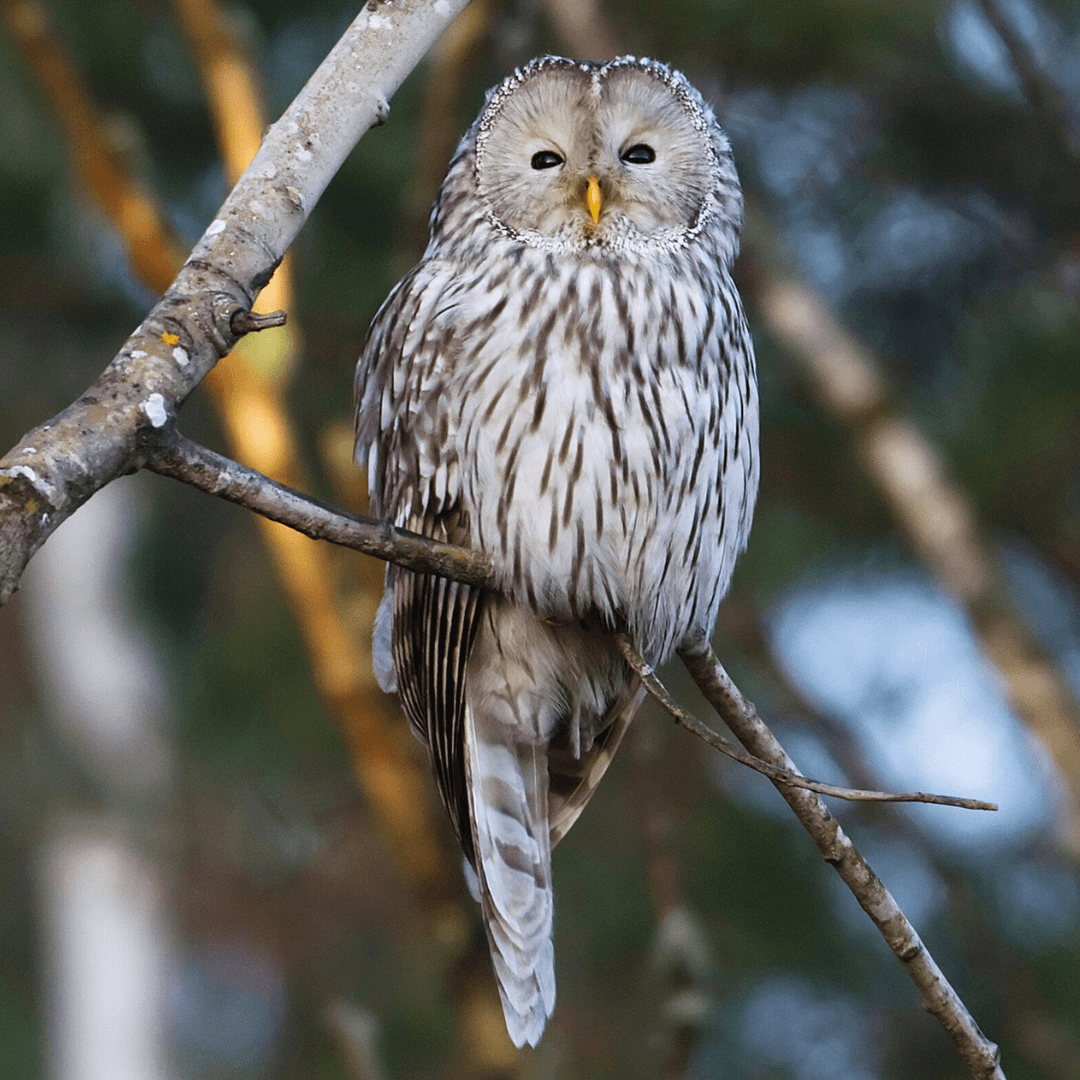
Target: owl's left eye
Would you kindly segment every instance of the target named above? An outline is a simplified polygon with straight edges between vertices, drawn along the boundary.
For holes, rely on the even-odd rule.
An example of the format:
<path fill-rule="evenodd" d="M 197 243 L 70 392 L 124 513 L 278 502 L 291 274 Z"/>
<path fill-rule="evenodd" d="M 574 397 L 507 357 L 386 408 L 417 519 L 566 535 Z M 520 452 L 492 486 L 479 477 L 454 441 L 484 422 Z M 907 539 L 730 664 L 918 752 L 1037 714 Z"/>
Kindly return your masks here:
<path fill-rule="evenodd" d="M 534 154 L 531 159 L 531 165 L 534 170 L 541 170 L 553 168 L 563 163 L 563 158 L 555 152 L 548 150 L 542 150 Z"/>
<path fill-rule="evenodd" d="M 655 150 L 647 144 L 641 143 L 632 146 L 621 154 L 621 159 L 624 163 L 638 165 L 650 164 L 654 162 L 656 158 Z"/>

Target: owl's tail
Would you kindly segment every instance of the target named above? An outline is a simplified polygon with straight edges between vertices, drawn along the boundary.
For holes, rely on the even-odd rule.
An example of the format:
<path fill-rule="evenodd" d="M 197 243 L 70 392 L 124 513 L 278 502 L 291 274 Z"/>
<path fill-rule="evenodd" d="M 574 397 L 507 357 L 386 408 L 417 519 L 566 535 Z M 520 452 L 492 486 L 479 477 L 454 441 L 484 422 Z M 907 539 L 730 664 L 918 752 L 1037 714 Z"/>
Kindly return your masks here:
<path fill-rule="evenodd" d="M 516 1046 L 537 1045 L 556 1002 L 552 932 L 553 900 L 548 812 L 548 776 L 546 743 L 523 740 L 519 726 L 487 716 L 478 717 L 467 707 L 465 721 L 467 784 L 481 906 L 508 1032 Z"/>

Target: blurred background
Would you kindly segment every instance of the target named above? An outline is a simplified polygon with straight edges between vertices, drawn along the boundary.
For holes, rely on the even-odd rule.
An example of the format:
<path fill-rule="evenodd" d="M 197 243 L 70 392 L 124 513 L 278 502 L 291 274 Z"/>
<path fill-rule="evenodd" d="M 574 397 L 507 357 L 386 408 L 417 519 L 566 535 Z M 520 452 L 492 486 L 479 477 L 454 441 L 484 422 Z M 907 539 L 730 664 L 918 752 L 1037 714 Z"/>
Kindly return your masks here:
<path fill-rule="evenodd" d="M 1001 803 L 997 815 L 942 808 L 833 807 L 1018 1078 L 1080 1078 L 1080 6 L 1052 0 L 474 0 L 334 179 L 264 301 L 289 310 L 290 327 L 248 338 L 183 409 L 184 432 L 326 499 L 362 510 L 363 479 L 351 464 L 352 373 L 370 317 L 424 247 L 427 213 L 451 152 L 493 83 L 536 54 L 655 56 L 683 70 L 713 104 L 731 137 L 749 204 L 738 277 L 756 338 L 763 403 L 763 486 L 754 530 L 714 640 L 720 656 L 806 773 L 835 783 L 973 796 Z M 63 526 L 37 556 L 0 622 L 0 1073 L 21 1078 L 136 1080 L 617 1077 L 833 1080 L 964 1077 L 968 1071 L 884 944 L 769 784 L 708 750 L 647 705 L 588 811 L 555 854 L 558 1007 L 538 1051 L 517 1054 L 506 1039 L 476 913 L 462 886 L 457 850 L 400 712 L 373 685 L 368 638 L 383 568 L 356 555 L 319 546 L 159 476 L 142 474 L 111 484 Z M 4 0 L 0 44 L 0 439 L 6 449 L 93 383 L 208 223 L 255 146 L 357 11 L 341 1 Z M 681 700 L 709 714 L 676 664 L 664 675 Z"/>

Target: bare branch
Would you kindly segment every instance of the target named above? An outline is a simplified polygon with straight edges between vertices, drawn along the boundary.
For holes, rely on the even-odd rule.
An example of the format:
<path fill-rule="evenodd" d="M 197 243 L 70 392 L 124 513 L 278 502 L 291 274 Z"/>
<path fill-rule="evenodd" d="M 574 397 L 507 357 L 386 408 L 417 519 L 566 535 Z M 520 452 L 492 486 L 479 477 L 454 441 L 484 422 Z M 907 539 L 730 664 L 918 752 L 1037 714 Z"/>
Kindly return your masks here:
<path fill-rule="evenodd" d="M 489 559 L 484 555 L 397 528 L 384 521 L 346 513 L 274 481 L 184 437 L 170 423 L 155 434 L 145 456 L 144 467 L 230 501 L 311 537 L 347 547 L 420 573 L 434 574 L 491 591 L 499 591 L 499 584 Z M 778 783 L 852 801 L 931 803 L 978 810 L 997 810 L 996 804 L 957 797 L 919 793 L 892 794 L 878 791 L 862 791 L 820 782 L 753 756 L 718 735 L 676 703 L 625 634 L 618 634 L 619 648 L 648 690 L 679 723 L 715 749 Z M 728 678 L 728 683 L 749 715 L 758 717 L 752 704 L 743 699 Z"/>
<path fill-rule="evenodd" d="M 436 575 L 497 592 L 498 584 L 490 562 L 484 555 L 397 528 L 384 521 L 350 514 L 299 492 L 197 444 L 168 425 L 152 435 L 142 461 L 143 467 L 244 507 L 298 531 L 311 538 L 325 540 L 419 572 Z"/>
<path fill-rule="evenodd" d="M 681 726 L 723 754 L 765 776 L 777 784 L 798 788 L 849 801 L 900 803 L 927 803 L 976 810 L 997 811 L 997 804 L 966 798 L 929 794 L 920 792 L 897 794 L 880 791 L 854 789 L 830 784 L 807 778 L 797 771 L 791 771 L 756 757 L 725 739 L 680 706 L 670 695 L 651 667 L 643 660 L 626 634 L 618 634 L 618 644 L 623 656 L 639 676 L 647 690 L 676 721 Z M 719 669 L 738 698 L 738 707 L 744 709 L 749 717 L 761 722 L 752 703 L 743 698 L 717 661 Z"/>
<path fill-rule="evenodd" d="M 976 1080 L 1004 1080 L 997 1046 L 985 1037 L 882 882 L 877 877 L 817 795 L 774 779 L 774 783 L 826 859 L 830 863 L 873 921 L 919 991 L 925 1008 L 938 1019 L 953 1040 Z M 757 757 L 788 773 L 797 771 L 781 745 L 724 671 L 703 632 L 696 631 L 680 646 L 678 653 L 698 687 L 742 744 Z"/>
<path fill-rule="evenodd" d="M 279 310 L 267 313 L 257 313 L 240 309 L 233 316 L 231 320 L 231 330 L 238 337 L 254 332 L 286 325 L 287 315 L 285 311 Z"/>
<path fill-rule="evenodd" d="M 346 513 L 274 481 L 186 438 L 171 423 L 155 434 L 145 456 L 144 467 L 230 501 L 311 537 L 347 547 L 420 573 L 433 574 L 492 591 L 501 589 L 489 559 L 484 555 L 397 528 L 384 521 Z M 972 799 L 916 792 L 899 794 L 852 789 L 820 782 L 762 760 L 726 740 L 677 704 L 625 634 L 618 634 L 619 648 L 648 690 L 681 725 L 720 752 L 779 783 L 851 801 L 878 802 L 919 802 L 979 810 L 997 810 L 996 804 Z M 754 706 L 738 695 L 743 708 L 756 718 Z"/>
<path fill-rule="evenodd" d="M 392 94 L 467 0 L 398 0 L 392 5 L 372 1 L 365 7 L 280 120 L 270 128 L 258 153 L 193 251 L 179 275 L 92 388 L 52 420 L 27 434 L 0 462 L 0 602 L 6 601 L 17 587 L 26 563 L 54 529 L 98 489 L 136 465 L 139 433 L 170 418 L 198 383 L 237 340 L 230 323 L 237 310 L 249 310 L 335 172 L 365 130 L 385 119 Z"/>

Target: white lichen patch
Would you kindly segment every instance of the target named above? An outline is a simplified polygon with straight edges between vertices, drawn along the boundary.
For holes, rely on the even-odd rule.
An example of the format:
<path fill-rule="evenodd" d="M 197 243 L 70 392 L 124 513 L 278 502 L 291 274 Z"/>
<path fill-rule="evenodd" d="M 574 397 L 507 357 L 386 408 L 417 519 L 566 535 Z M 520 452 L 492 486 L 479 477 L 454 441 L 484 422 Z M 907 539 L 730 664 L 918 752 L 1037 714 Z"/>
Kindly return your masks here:
<path fill-rule="evenodd" d="M 227 222 L 222 219 L 216 219 L 206 228 L 206 237 L 213 237 L 218 235 L 225 230 Z"/>
<path fill-rule="evenodd" d="M 139 349 L 136 349 L 131 351 L 129 355 L 131 359 L 140 359 L 146 357 L 147 353 L 143 350 Z"/>
<path fill-rule="evenodd" d="M 29 481 L 36 490 L 40 494 L 53 506 L 58 506 L 63 500 L 58 501 L 58 492 L 55 486 L 44 479 L 34 469 L 26 465 L 18 464 L 0 469 L 0 476 L 5 476 L 13 479 L 20 477 Z"/>
<path fill-rule="evenodd" d="M 313 154 L 306 148 L 302 146 L 296 149 L 296 157 L 302 162 L 307 162 L 312 160 Z"/>
<path fill-rule="evenodd" d="M 189 362 L 189 355 L 186 349 L 181 346 L 177 346 L 172 349 L 172 355 L 179 367 L 183 368 L 187 366 Z"/>
<path fill-rule="evenodd" d="M 154 392 L 140 406 L 154 428 L 159 428 L 165 425 L 168 419 L 168 415 L 165 408 L 163 394 Z"/>
<path fill-rule="evenodd" d="M 439 15 L 445 17 L 449 15 L 451 8 L 448 0 L 436 0 L 434 7 L 434 11 Z"/>
<path fill-rule="evenodd" d="M 369 12 L 367 20 L 367 24 L 370 29 L 377 30 L 389 29 L 392 25 L 391 20 L 387 17 L 374 12 Z"/>

